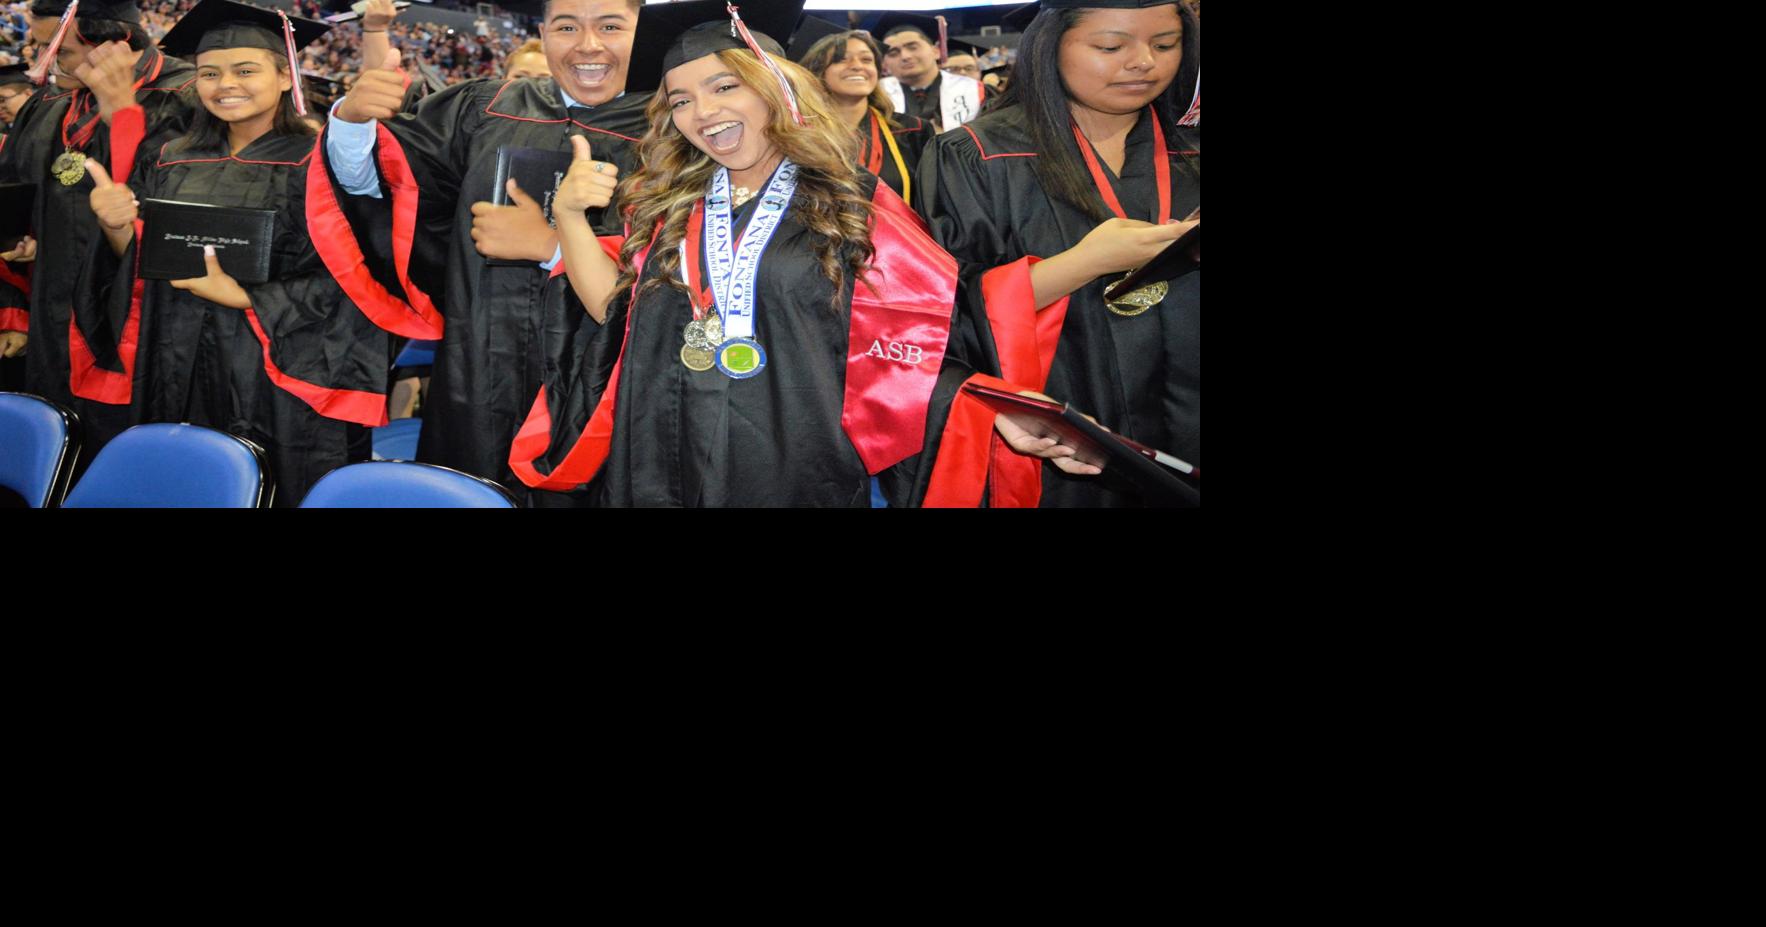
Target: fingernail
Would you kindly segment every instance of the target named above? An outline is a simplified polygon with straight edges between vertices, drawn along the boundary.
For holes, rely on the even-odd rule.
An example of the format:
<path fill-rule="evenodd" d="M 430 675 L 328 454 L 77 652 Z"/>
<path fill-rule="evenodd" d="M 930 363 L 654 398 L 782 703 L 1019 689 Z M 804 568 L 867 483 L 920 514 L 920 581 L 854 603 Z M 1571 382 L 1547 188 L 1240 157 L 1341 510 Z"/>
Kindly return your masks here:
<path fill-rule="evenodd" d="M 211 257 L 215 256 L 215 248 L 211 245 L 204 245 L 204 253 L 205 257 Z"/>

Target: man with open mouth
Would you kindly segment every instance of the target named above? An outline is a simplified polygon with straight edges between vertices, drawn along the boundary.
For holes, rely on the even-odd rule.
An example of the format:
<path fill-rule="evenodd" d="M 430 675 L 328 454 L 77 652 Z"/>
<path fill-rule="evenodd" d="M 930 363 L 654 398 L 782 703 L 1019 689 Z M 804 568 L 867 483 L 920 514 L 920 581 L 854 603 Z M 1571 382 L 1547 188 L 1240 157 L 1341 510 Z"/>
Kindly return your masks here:
<path fill-rule="evenodd" d="M 547 211 L 553 189 L 522 189 L 498 183 L 499 149 L 570 153 L 572 135 L 583 135 L 609 173 L 627 173 L 635 167 L 632 147 L 644 131 L 644 94 L 627 94 L 627 71 L 641 0 L 547 0 L 505 6 L 542 15 L 541 40 L 550 73 L 548 78 L 471 80 L 428 97 L 410 114 L 401 114 L 406 80 L 397 48 L 379 68 L 365 71 L 330 116 L 322 148 L 328 168 L 309 192 L 308 213 L 315 243 L 358 305 L 373 307 L 389 330 L 414 338 L 440 339 L 418 448 L 418 458 L 516 486 L 506 464 L 510 445 L 540 383 L 545 360 L 540 336 L 547 279 L 557 265 L 559 245 Z M 597 229 L 612 234 L 621 228 L 616 201 L 590 218 Z M 569 502 L 552 494 L 535 493 L 527 501 L 540 505 Z"/>

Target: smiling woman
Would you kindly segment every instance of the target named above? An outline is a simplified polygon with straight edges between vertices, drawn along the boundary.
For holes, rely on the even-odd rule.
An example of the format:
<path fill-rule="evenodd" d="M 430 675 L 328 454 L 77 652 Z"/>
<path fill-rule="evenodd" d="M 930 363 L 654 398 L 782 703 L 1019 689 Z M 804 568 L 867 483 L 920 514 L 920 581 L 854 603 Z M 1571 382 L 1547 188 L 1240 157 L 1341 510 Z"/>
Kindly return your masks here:
<path fill-rule="evenodd" d="M 1041 0 L 1024 32 L 1013 81 L 997 109 L 936 140 L 917 173 L 918 204 L 936 239 L 963 263 L 970 352 L 982 369 L 1071 403 L 1114 431 L 1200 465 L 1200 270 L 1106 301 L 1106 286 L 1147 262 L 1200 221 L 1199 105 L 1200 24 L 1177 0 Z M 1007 476 L 1025 485 L 1044 506 L 1130 506 L 1142 504 L 1138 496 L 1108 481 L 1081 479 L 1047 466 Z"/>
<path fill-rule="evenodd" d="M 846 123 L 855 125 L 859 142 L 858 165 L 877 176 L 912 206 L 911 173 L 933 133 L 920 117 L 893 112 L 893 103 L 880 85 L 878 66 L 883 57 L 880 46 L 867 32 L 851 31 L 829 35 L 815 42 L 799 59 L 809 72 L 819 75 L 834 108 Z"/>
<path fill-rule="evenodd" d="M 384 424 L 389 338 L 362 313 L 327 272 L 310 242 L 303 204 L 315 132 L 300 116 L 286 50 L 311 41 L 330 27 L 228 0 L 202 0 L 162 41 L 166 51 L 197 61 L 196 91 L 202 105 L 188 134 L 158 147 L 128 184 L 112 182 L 102 165 L 94 165 L 90 206 L 109 245 L 94 255 L 92 282 L 81 289 L 82 314 L 118 320 L 138 332 L 135 350 L 124 353 L 126 371 L 137 386 L 130 397 L 132 418 L 138 422 L 192 422 L 246 437 L 268 450 L 281 504 L 296 505 L 313 482 L 330 469 L 367 456 L 366 426 Z M 268 280 L 245 284 L 223 269 L 213 245 L 207 250 L 205 275 L 172 281 L 136 279 L 136 250 L 142 237 L 211 231 L 146 227 L 140 220 L 140 203 L 148 198 L 274 212 L 271 241 L 254 243 L 268 251 Z"/>
<path fill-rule="evenodd" d="M 640 169 L 619 187 L 629 212 L 624 241 L 596 240 L 580 212 L 608 203 L 613 184 L 583 145 L 558 194 L 558 214 L 572 299 L 546 331 L 574 348 L 549 375 L 512 450 L 510 465 L 528 486 L 560 491 L 588 483 L 595 503 L 608 506 L 868 506 L 873 474 L 896 505 L 918 504 L 937 495 L 934 461 L 950 400 L 971 371 L 947 351 L 957 270 L 895 194 L 855 166 L 856 139 L 830 110 L 815 74 L 764 50 L 772 40 L 732 20 L 722 0 L 647 6 L 639 22 L 640 42 L 663 39 L 662 87 L 648 105 L 650 128 L 640 144 Z M 763 9 L 790 30 L 802 0 Z M 963 447 L 988 447 L 986 435 Z"/>

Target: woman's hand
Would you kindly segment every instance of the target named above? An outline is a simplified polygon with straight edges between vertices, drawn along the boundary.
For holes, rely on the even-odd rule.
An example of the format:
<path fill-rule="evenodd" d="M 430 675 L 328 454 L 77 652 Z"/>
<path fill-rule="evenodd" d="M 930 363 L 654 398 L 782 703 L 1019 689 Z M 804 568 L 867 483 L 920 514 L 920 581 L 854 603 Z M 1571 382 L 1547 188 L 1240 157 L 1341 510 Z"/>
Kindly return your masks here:
<path fill-rule="evenodd" d="M 213 245 L 204 245 L 204 252 L 207 276 L 171 281 L 171 286 L 191 293 L 206 300 L 228 307 L 242 310 L 251 308 L 250 296 L 239 283 L 222 269 Z"/>
<path fill-rule="evenodd" d="M 1094 268 L 1096 276 L 1131 271 L 1145 264 L 1171 243 L 1197 225 L 1199 221 L 1172 221 L 1162 226 L 1136 220 L 1113 218 L 1100 224 L 1085 236 L 1074 250 L 1085 255 L 1087 265 Z"/>
<path fill-rule="evenodd" d="M 1059 437 L 1047 431 L 1043 422 L 1033 416 L 1009 413 L 998 413 L 995 420 L 995 428 L 1010 447 L 1019 454 L 1052 460 L 1057 468 L 1074 475 L 1099 475 L 1102 471 L 1101 463 L 1092 463 L 1081 459 L 1076 448 L 1060 443 Z M 1023 396 L 1053 402 L 1052 398 L 1034 391 L 1020 391 Z"/>
<path fill-rule="evenodd" d="M 604 208 L 610 203 L 618 184 L 618 166 L 611 163 L 594 161 L 588 140 L 581 135 L 572 135 L 571 140 L 575 156 L 569 171 L 561 183 L 554 198 L 554 216 L 566 214 L 579 217 L 588 209 Z"/>

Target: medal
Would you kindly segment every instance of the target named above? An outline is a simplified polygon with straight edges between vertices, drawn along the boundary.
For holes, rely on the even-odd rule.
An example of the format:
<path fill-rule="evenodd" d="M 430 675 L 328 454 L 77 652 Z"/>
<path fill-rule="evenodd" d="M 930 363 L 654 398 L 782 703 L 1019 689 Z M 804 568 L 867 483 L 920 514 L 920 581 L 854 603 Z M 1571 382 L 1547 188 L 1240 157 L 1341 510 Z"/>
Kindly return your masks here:
<path fill-rule="evenodd" d="M 720 372 L 733 379 L 746 379 L 757 375 L 766 366 L 766 355 L 764 350 L 755 340 L 744 338 L 737 338 L 725 342 L 717 349 L 716 364 Z"/>
<path fill-rule="evenodd" d="M 684 366 L 695 372 L 703 372 L 711 369 L 714 365 L 714 353 L 710 349 L 696 348 L 690 345 L 684 345 L 680 352 L 680 357 Z"/>
<path fill-rule="evenodd" d="M 1162 301 L 1169 291 L 1169 284 L 1165 281 L 1159 281 L 1137 289 L 1106 304 L 1108 309 L 1117 316 L 1130 317 L 1138 316 Z"/>
<path fill-rule="evenodd" d="M 713 310 L 689 325 L 683 334 L 692 349 L 701 338 L 710 350 L 719 371 L 734 379 L 747 379 L 760 373 L 767 364 L 767 354 L 755 338 L 757 275 L 763 252 L 781 222 L 795 191 L 798 167 L 785 160 L 759 198 L 759 206 L 738 240 L 733 241 L 729 171 L 721 167 L 714 176 L 710 195 L 696 208 L 688 223 L 689 241 L 703 228 L 703 237 Z M 689 292 L 701 293 L 695 250 L 689 246 L 685 264 Z"/>
<path fill-rule="evenodd" d="M 63 186 L 71 186 L 79 182 L 86 174 L 85 168 L 86 154 L 70 149 L 65 151 L 54 160 L 51 167 L 51 173 Z"/>

